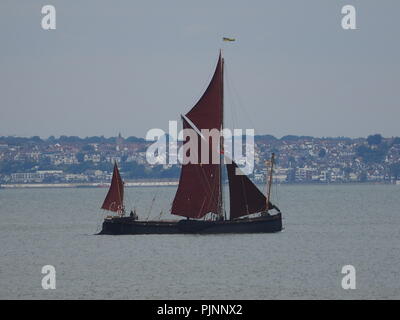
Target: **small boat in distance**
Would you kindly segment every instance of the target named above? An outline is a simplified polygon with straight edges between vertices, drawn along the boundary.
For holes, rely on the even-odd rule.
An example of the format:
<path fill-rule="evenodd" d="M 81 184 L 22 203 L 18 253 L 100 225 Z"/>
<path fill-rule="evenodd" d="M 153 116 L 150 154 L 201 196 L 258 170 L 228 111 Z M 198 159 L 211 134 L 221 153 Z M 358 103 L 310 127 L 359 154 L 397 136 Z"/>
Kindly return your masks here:
<path fill-rule="evenodd" d="M 117 216 L 107 216 L 102 225 L 102 229 L 99 234 L 121 235 L 128 234 L 180 234 L 191 233 L 208 234 L 231 233 L 263 233 L 278 232 L 282 230 L 282 216 L 280 210 L 270 202 L 270 197 L 274 159 L 274 154 L 272 154 L 266 196 L 261 192 L 246 175 L 236 173 L 240 169 L 233 160 L 225 164 L 223 160 L 224 156 L 223 143 L 219 143 L 220 160 L 218 164 L 191 163 L 183 164 L 176 194 L 172 204 L 171 214 L 187 218 L 180 220 L 139 220 L 135 212 L 131 211 L 129 216 L 125 216 L 125 209 L 123 201 L 124 193 L 124 185 L 118 170 L 117 164 L 115 163 L 111 185 L 101 209 L 117 212 Z M 224 60 L 220 53 L 214 74 L 205 92 L 197 103 L 182 119 L 184 129 L 194 129 L 198 132 L 203 129 L 216 129 L 222 132 L 223 126 L 223 70 Z M 222 176 L 224 166 L 226 166 L 228 176 L 230 205 L 229 216 L 225 213 Z M 273 215 L 271 210 L 275 211 Z"/>

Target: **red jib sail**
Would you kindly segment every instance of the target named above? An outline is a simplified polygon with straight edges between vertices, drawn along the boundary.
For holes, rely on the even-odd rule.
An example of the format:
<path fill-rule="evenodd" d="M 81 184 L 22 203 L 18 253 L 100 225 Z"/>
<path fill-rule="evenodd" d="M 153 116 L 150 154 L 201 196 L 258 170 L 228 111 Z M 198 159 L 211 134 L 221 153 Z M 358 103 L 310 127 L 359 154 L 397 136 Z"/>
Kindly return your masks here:
<path fill-rule="evenodd" d="M 210 160 L 207 164 L 201 164 L 200 143 L 200 137 L 199 139 L 198 161 L 196 165 L 191 163 L 182 166 L 181 174 L 178 189 L 173 202 L 171 212 L 173 214 L 193 218 L 200 218 L 210 212 L 216 213 L 220 213 L 222 205 L 221 200 L 220 164 L 212 164 Z M 185 116 L 192 123 L 190 124 L 183 118 L 183 128 L 199 130 L 206 129 L 216 129 L 220 131 L 222 127 L 223 105 L 223 64 L 221 55 L 220 54 L 214 74 L 208 87 L 203 95 L 197 103 Z M 213 144 L 210 143 L 209 155 L 216 151 L 211 149 Z"/>
<path fill-rule="evenodd" d="M 243 216 L 264 211 L 266 210 L 266 197 L 262 193 L 253 183 L 246 175 L 240 175 L 236 174 L 236 170 L 238 167 L 236 163 L 232 161 L 232 164 L 227 164 L 227 169 L 229 182 L 230 200 L 230 219 L 234 219 Z M 269 209 L 273 208 L 272 204 L 269 201 Z"/>
<path fill-rule="evenodd" d="M 114 166 L 113 174 L 110 188 L 105 199 L 101 208 L 107 210 L 115 212 L 124 212 L 123 198 L 124 196 L 124 186 L 116 162 Z"/>

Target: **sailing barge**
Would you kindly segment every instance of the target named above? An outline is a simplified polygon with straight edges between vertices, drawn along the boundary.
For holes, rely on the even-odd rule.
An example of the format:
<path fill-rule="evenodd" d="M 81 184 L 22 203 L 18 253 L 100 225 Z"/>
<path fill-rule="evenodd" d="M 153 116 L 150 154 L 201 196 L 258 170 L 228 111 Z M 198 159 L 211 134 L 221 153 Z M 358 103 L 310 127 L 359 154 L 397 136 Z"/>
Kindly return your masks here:
<path fill-rule="evenodd" d="M 115 162 L 111 186 L 101 208 L 118 214 L 106 217 L 102 225 L 102 229 L 99 234 L 121 235 L 132 234 L 186 234 L 263 233 L 278 232 L 282 230 L 282 216 L 280 210 L 270 202 L 270 195 L 274 158 L 272 154 L 268 190 L 265 196 L 245 174 L 238 175 L 236 170 L 240 170 L 234 161 L 224 164 L 223 138 L 221 136 L 219 146 L 220 160 L 218 164 L 208 163 L 198 164 L 190 163 L 182 165 L 181 173 L 178 188 L 172 204 L 171 214 L 187 218 L 180 220 L 165 220 L 143 221 L 139 220 L 135 212 L 131 212 L 129 216 L 125 216 L 124 200 L 124 185 L 118 170 L 117 164 Z M 184 129 L 194 129 L 199 133 L 201 129 L 216 129 L 222 132 L 224 107 L 223 100 L 223 67 L 224 61 L 220 53 L 214 74 L 205 92 L 197 103 L 182 119 Z M 225 165 L 228 175 L 230 202 L 230 213 L 227 217 L 224 207 L 222 174 Z M 198 151 L 200 159 L 200 147 Z"/>

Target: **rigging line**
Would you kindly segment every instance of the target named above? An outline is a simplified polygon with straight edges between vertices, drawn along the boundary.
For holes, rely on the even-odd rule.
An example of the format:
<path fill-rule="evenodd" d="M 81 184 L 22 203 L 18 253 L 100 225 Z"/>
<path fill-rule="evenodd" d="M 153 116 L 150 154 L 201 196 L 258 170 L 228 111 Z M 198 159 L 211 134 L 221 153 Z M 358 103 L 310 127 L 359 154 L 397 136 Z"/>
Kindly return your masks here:
<path fill-rule="evenodd" d="M 211 196 L 211 198 L 213 201 L 217 206 L 218 207 L 220 203 L 219 203 L 220 201 L 221 185 L 218 178 L 219 186 L 219 191 L 217 199 L 215 199 L 215 195 L 218 183 L 217 185 L 216 182 L 213 186 L 213 188 L 212 190 L 210 186 Z M 219 175 L 220 173 L 220 169 L 221 167 L 219 166 L 217 171 L 217 179 Z M 208 180 L 207 182 L 209 183 Z"/>
<path fill-rule="evenodd" d="M 236 97 L 237 101 L 238 101 L 239 109 L 245 111 L 245 109 L 243 106 L 242 100 L 234 83 L 234 80 L 230 78 L 229 79 L 230 86 L 233 92 Z M 255 133 L 259 134 L 259 131 L 257 130 L 253 120 L 250 116 L 249 112 L 241 112 L 244 113 L 246 118 L 247 118 L 251 125 L 254 129 Z"/>
<path fill-rule="evenodd" d="M 124 191 L 125 202 L 128 202 L 129 204 L 130 209 L 133 209 L 134 206 L 132 205 L 136 202 L 134 200 L 132 203 L 132 199 L 131 195 L 126 192 L 128 188 L 126 187 L 125 186 Z"/>
<path fill-rule="evenodd" d="M 206 201 L 206 197 L 203 201 L 202 205 L 199 210 L 198 214 L 200 214 L 202 211 Z"/>
<path fill-rule="evenodd" d="M 271 199 L 272 197 L 274 202 L 277 206 L 278 204 L 277 197 L 277 193 L 276 186 L 272 191 Z"/>
<path fill-rule="evenodd" d="M 126 196 L 125 199 L 127 199 L 129 203 L 129 204 L 131 211 L 134 207 L 134 205 L 135 201 L 132 202 L 131 196 Z"/>
<path fill-rule="evenodd" d="M 204 178 L 205 179 L 201 179 L 201 176 L 200 179 L 203 183 L 203 187 L 206 191 L 207 193 L 207 189 L 208 187 L 208 191 L 211 196 L 211 200 L 218 205 L 219 201 L 219 198 L 216 202 L 214 198 L 214 196 L 215 190 L 212 189 L 210 184 L 207 178 L 207 176 L 203 167 L 201 166 L 196 166 L 197 171 L 197 173 L 199 169 L 202 174 L 203 174 Z M 205 183 L 208 185 L 204 186 L 204 184 Z M 213 185 L 216 187 L 216 184 Z"/>
<path fill-rule="evenodd" d="M 127 191 L 127 187 L 125 186 L 125 182 L 122 178 L 121 176 L 121 178 L 124 188 L 124 194 L 125 202 L 128 202 L 130 207 L 132 208 L 132 203 L 131 198 L 126 191 Z"/>
<path fill-rule="evenodd" d="M 228 104 L 230 111 L 231 109 L 230 115 L 231 113 L 231 119 L 232 123 L 231 124 L 231 128 L 235 128 L 236 127 L 238 123 L 237 118 L 238 120 L 237 111 L 237 106 L 235 101 L 233 98 L 233 94 L 232 89 L 230 83 L 230 78 L 228 74 L 228 70 L 226 66 L 225 68 L 226 88 L 227 88 L 229 101 L 230 103 Z"/>
<path fill-rule="evenodd" d="M 146 220 L 147 222 L 150 216 L 151 212 L 151 211 L 157 196 L 158 192 L 158 189 L 157 191 L 153 198 L 149 209 L 148 214 L 146 218 Z"/>
<path fill-rule="evenodd" d="M 278 189 L 279 188 L 280 190 L 280 184 L 275 183 L 275 187 L 274 189 L 275 193 L 274 195 L 276 203 L 278 206 L 278 208 L 280 204 L 279 193 L 280 193 Z"/>
<path fill-rule="evenodd" d="M 230 100 L 232 107 L 230 108 L 232 112 L 231 111 L 232 123 L 233 128 L 234 128 L 238 127 L 239 121 L 238 122 L 239 117 L 238 112 L 239 109 L 244 109 L 240 106 L 239 102 L 240 101 L 234 98 L 235 94 L 233 84 L 231 83 L 231 79 L 227 71 L 227 83 L 228 91 L 230 95 Z"/>
<path fill-rule="evenodd" d="M 239 128 L 238 113 L 237 109 L 244 109 L 239 107 L 234 98 L 233 97 L 231 103 L 232 107 L 230 107 L 231 111 L 232 122 L 232 126 L 231 129 L 238 128 Z M 229 78 L 227 74 L 227 86 L 229 93 L 233 93 L 233 89 L 230 83 L 230 76 Z M 231 140 L 232 146 L 232 158 L 234 158 L 235 151 L 234 144 L 234 137 L 233 135 Z M 241 148 L 243 149 L 243 140 Z M 253 131 L 256 131 L 255 127 Z M 232 98 L 233 96 L 233 94 L 231 94 Z M 240 138 L 243 139 L 243 136 Z M 245 152 L 247 153 L 247 149 Z"/>
<path fill-rule="evenodd" d="M 231 88 L 233 92 L 233 93 L 236 97 L 239 111 L 240 110 L 245 110 L 244 106 L 243 108 L 243 103 L 238 91 L 234 83 L 234 81 L 232 78 L 231 83 Z M 250 116 L 248 112 L 241 112 L 245 114 L 245 116 L 249 121 L 251 125 L 254 129 L 254 131 L 259 131 L 257 130 L 252 118 Z"/>
<path fill-rule="evenodd" d="M 161 207 L 161 211 L 164 213 L 161 215 L 166 215 L 171 214 L 172 204 L 172 202 L 170 202 L 167 207 L 166 209 L 165 206 L 167 205 L 164 205 Z M 164 198 L 168 198 L 169 197 L 164 194 Z"/>
<path fill-rule="evenodd" d="M 160 216 L 159 214 L 158 220 L 161 220 L 161 218 L 163 214 L 163 210 L 160 211 Z"/>

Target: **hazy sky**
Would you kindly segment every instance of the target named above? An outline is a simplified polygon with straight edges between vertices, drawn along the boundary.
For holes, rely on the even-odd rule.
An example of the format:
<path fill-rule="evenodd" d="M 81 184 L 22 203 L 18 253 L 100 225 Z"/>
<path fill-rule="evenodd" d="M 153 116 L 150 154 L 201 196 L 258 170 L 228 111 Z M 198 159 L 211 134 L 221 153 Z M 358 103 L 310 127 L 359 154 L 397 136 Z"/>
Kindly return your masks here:
<path fill-rule="evenodd" d="M 0 135 L 42 136 L 77 135 L 82 137 L 95 135 L 116 136 L 120 131 L 124 137 L 134 135 L 143 137 L 150 128 L 168 128 L 168 121 L 178 119 L 193 106 L 204 90 L 216 64 L 219 48 L 223 46 L 226 65 L 226 124 L 244 128 L 255 128 L 257 134 L 272 134 L 279 137 L 289 134 L 321 136 L 344 136 L 357 137 L 375 133 L 391 136 L 400 135 L 400 1 L 378 0 L 294 0 L 226 1 L 216 0 L 102 1 L 98 0 L 74 1 L 0 0 Z M 57 30 L 46 31 L 41 28 L 41 7 L 47 4 L 53 4 L 57 11 Z M 353 4 L 357 11 L 357 30 L 343 30 L 341 26 L 341 7 L 346 4 Z M 237 42 L 222 44 L 222 36 L 235 37 Z"/>

